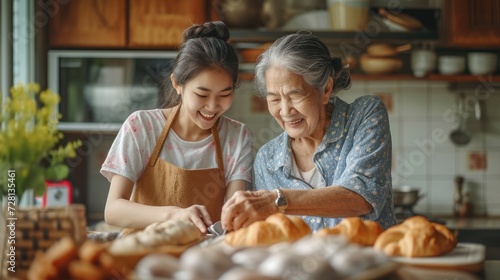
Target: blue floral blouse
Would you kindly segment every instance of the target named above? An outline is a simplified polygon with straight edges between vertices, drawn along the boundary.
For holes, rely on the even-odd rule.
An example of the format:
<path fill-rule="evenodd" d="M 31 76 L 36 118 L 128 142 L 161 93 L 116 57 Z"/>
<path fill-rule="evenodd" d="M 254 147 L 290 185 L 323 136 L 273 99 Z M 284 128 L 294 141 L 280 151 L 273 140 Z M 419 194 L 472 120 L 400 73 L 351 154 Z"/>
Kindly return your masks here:
<path fill-rule="evenodd" d="M 373 211 L 360 218 L 377 221 L 385 228 L 395 225 L 396 221 L 392 199 L 391 163 L 392 159 L 392 146 L 388 116 L 385 106 L 377 96 L 362 96 L 349 105 L 337 97 L 331 122 L 323 139 L 313 156 L 314 164 L 324 180 L 327 186 L 342 186 L 363 196 L 373 206 Z M 292 153 L 289 136 L 284 132 L 260 148 L 254 161 L 255 183 L 256 190 L 272 190 L 278 187 L 282 189 L 311 189 L 312 187 L 300 179 L 291 176 L 292 160 Z M 329 218 L 310 216 L 303 217 L 314 232 L 325 227 L 332 227 L 340 222 L 343 218 Z"/>

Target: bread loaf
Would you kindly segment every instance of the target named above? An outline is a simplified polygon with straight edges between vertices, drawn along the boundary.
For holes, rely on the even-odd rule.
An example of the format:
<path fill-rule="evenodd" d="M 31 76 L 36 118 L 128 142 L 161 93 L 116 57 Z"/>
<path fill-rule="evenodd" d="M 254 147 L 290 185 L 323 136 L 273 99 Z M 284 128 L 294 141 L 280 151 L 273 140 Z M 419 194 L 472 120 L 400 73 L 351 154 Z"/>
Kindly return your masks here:
<path fill-rule="evenodd" d="M 114 259 L 106 250 L 105 245 L 96 243 L 90 240 L 85 241 L 80 247 L 69 237 L 63 237 L 44 252 L 38 251 L 31 265 L 27 274 L 27 279 L 30 280 L 89 279 L 127 279 L 126 275 L 130 273 L 129 269 L 125 267 Z"/>
<path fill-rule="evenodd" d="M 281 213 L 277 213 L 270 216 L 264 221 L 258 221 L 253 223 L 249 226 L 229 233 L 225 236 L 225 242 L 230 245 L 235 246 L 251 246 L 268 245 L 286 241 L 291 242 L 295 241 L 306 235 L 311 234 L 311 229 L 301 218 L 294 216 L 287 216 Z"/>
<path fill-rule="evenodd" d="M 375 221 L 367 220 L 363 220 L 358 217 L 349 217 L 344 219 L 334 227 L 330 228 L 325 228 L 320 230 L 316 232 L 315 236 L 321 237 L 329 235 L 341 235 L 346 237 L 347 241 L 351 243 L 355 243 L 364 246 L 373 246 L 373 245 L 378 237 L 384 230 L 380 224 Z"/>
<path fill-rule="evenodd" d="M 377 239 L 374 245 L 374 249 L 381 251 L 390 256 L 423 257 L 428 257 L 441 255 L 451 251 L 456 247 L 457 241 L 456 236 L 446 227 L 440 224 L 431 222 L 426 218 L 422 216 L 415 216 L 407 219 L 401 224 L 392 227 L 383 232 Z"/>
<path fill-rule="evenodd" d="M 146 249 L 166 245 L 184 245 L 196 241 L 201 237 L 201 233 L 193 223 L 180 220 L 169 220 L 169 221 L 153 223 L 147 227 L 142 231 L 136 232 L 115 240 L 111 245 L 108 251 L 113 254 L 124 254 L 137 252 Z"/>

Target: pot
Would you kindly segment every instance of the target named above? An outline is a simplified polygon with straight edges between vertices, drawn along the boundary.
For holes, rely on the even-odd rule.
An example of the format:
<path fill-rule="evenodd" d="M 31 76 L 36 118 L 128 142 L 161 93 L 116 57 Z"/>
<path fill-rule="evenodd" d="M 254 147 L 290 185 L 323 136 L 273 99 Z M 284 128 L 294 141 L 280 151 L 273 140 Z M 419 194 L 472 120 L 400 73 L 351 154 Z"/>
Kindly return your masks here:
<path fill-rule="evenodd" d="M 406 44 L 399 46 L 394 46 L 391 44 L 379 43 L 375 43 L 377 44 L 371 44 L 366 48 L 366 52 L 369 56 L 376 57 L 386 57 L 395 56 L 402 52 L 410 50 L 413 46 L 410 44 Z"/>
<path fill-rule="evenodd" d="M 392 192 L 393 198 L 393 202 L 395 207 L 413 207 L 421 198 L 425 196 L 424 194 L 419 194 L 420 190 L 415 188 L 408 187 L 404 187 L 400 189 L 393 189 Z"/>
<path fill-rule="evenodd" d="M 393 73 L 398 71 L 402 68 L 403 64 L 402 60 L 397 57 L 374 57 L 364 54 L 360 58 L 360 66 L 363 72 L 367 74 L 388 74 Z"/>
<path fill-rule="evenodd" d="M 231 28 L 256 28 L 262 26 L 261 15 L 262 8 L 264 0 L 255 0 L 251 1 L 241 0 L 220 0 L 218 3 L 218 7 L 221 15 L 221 19 Z"/>

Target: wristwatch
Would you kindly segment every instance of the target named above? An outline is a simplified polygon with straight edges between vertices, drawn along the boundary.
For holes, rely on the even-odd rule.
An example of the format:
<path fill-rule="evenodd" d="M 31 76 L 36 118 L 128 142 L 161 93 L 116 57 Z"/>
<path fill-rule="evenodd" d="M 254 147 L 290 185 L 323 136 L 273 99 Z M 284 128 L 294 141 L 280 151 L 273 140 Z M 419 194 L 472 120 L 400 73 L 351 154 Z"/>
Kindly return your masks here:
<path fill-rule="evenodd" d="M 276 197 L 275 203 L 279 210 L 279 212 L 284 213 L 286 208 L 288 207 L 287 199 L 286 198 L 283 193 L 280 189 L 276 189 L 277 195 L 277 199 Z"/>

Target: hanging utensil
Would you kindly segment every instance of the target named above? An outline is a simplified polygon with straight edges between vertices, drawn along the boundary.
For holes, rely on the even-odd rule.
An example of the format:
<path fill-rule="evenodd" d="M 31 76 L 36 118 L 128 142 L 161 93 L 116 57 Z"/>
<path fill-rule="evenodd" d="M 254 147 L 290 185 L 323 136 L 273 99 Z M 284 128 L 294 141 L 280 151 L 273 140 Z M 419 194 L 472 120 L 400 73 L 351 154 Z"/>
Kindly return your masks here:
<path fill-rule="evenodd" d="M 457 114 L 458 123 L 458 127 L 454 130 L 451 132 L 450 137 L 451 141 L 455 144 L 460 146 L 465 145 L 469 143 L 471 139 L 470 135 L 467 133 L 466 128 L 466 121 L 465 116 L 466 114 L 464 104 L 464 94 L 460 92 L 460 98 L 459 98 Z"/>
<path fill-rule="evenodd" d="M 475 116 L 477 121 L 481 121 L 482 119 L 482 111 L 481 104 L 479 98 L 476 97 L 475 100 Z"/>

